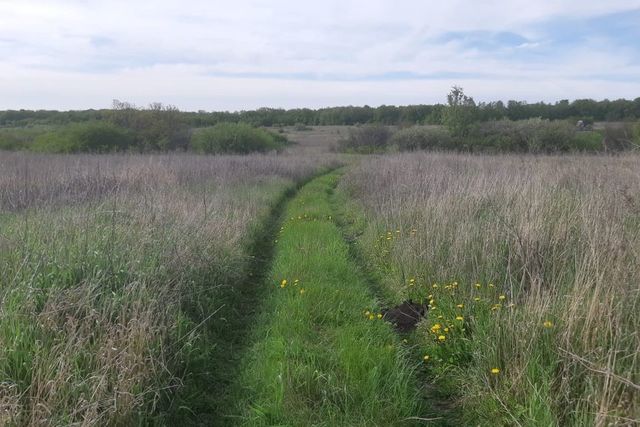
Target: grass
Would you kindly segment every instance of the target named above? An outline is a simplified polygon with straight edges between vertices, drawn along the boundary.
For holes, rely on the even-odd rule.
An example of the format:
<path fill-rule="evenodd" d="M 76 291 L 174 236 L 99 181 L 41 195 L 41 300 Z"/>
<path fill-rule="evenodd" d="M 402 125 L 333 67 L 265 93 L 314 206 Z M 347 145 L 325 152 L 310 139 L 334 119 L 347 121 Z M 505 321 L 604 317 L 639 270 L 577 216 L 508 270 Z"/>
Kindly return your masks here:
<path fill-rule="evenodd" d="M 405 352 L 399 338 L 387 323 L 377 318 L 378 304 L 358 267 L 350 256 L 348 246 L 332 218 L 332 209 L 329 198 L 338 177 L 335 173 L 318 178 L 304 187 L 286 209 L 286 220 L 277 239 L 275 257 L 268 286 L 269 290 L 253 337 L 255 342 L 246 357 L 237 390 L 236 414 L 229 414 L 234 422 L 249 425 L 412 425 L 412 418 L 420 413 L 412 365 L 405 360 Z"/>
<path fill-rule="evenodd" d="M 462 414 L 462 424 L 499 425 L 595 425 L 632 423 L 640 419 L 638 392 L 639 340 L 638 291 L 640 246 L 638 156 L 608 157 L 568 157 L 464 156 L 418 153 L 370 158 L 350 170 L 339 187 L 344 196 L 356 199 L 348 208 L 356 218 L 364 207 L 359 245 L 369 265 L 382 280 L 382 286 L 398 300 L 409 298 L 431 302 L 428 319 L 420 325 L 415 342 L 429 358 L 424 382 L 431 383 L 455 405 L 456 412 Z"/>
<path fill-rule="evenodd" d="M 224 368 L 224 363 L 213 365 L 207 359 L 218 345 L 210 331 L 226 327 L 223 307 L 235 310 L 231 289 L 243 281 L 251 268 L 250 248 L 257 233 L 274 204 L 286 190 L 335 161 L 330 157 L 311 160 L 292 155 L 282 156 L 215 157 L 195 156 L 49 156 L 0 153 L 0 194 L 2 227 L 0 231 L 0 295 L 3 301 L 0 316 L 0 361 L 2 422 L 21 425 L 86 423 L 107 425 L 163 423 L 182 412 L 207 411 L 206 389 L 193 389 L 194 379 L 210 378 L 210 369 Z"/>

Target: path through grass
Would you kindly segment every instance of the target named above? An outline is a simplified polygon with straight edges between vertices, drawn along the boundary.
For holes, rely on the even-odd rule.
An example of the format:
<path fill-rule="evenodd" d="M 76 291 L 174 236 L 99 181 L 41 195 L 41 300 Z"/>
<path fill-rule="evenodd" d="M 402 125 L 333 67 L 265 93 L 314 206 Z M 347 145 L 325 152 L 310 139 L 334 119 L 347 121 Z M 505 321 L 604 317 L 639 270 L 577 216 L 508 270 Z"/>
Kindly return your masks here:
<path fill-rule="evenodd" d="M 253 344 L 244 360 L 240 377 L 235 389 L 236 411 L 227 418 L 231 424 L 300 426 L 373 425 L 415 425 L 421 410 L 413 369 L 407 361 L 399 338 L 388 324 L 378 317 L 379 308 L 358 266 L 349 254 L 349 249 L 333 219 L 329 199 L 338 178 L 337 172 L 318 178 L 307 184 L 289 204 L 286 210 L 286 219 L 276 241 L 276 252 L 270 277 L 265 285 L 274 287 L 266 298 L 253 335 Z"/>

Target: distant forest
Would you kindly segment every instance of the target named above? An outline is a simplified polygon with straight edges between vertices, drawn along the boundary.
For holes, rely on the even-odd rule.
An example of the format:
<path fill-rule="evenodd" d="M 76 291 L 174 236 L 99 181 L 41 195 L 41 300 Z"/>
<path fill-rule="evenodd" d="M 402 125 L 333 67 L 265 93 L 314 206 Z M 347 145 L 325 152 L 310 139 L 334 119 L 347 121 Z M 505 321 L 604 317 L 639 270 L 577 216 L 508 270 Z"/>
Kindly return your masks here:
<path fill-rule="evenodd" d="M 179 112 L 182 120 L 192 127 L 205 127 L 224 122 L 243 122 L 258 126 L 289 126 L 298 124 L 311 125 L 350 125 L 371 123 L 391 125 L 432 124 L 442 124 L 445 105 L 438 105 L 381 106 L 377 107 L 361 106 L 352 106 L 311 109 L 306 108 L 290 109 L 261 108 L 256 110 L 233 112 Z M 576 100 L 572 102 L 564 100 L 554 103 L 528 103 L 519 101 L 478 103 L 478 121 L 486 121 L 503 119 L 518 120 L 533 118 L 556 120 L 576 119 L 588 123 L 596 121 L 628 121 L 640 119 L 640 97 L 633 100 L 622 99 L 597 101 L 588 99 Z M 0 111 L 0 127 L 20 127 L 36 125 L 61 125 L 78 122 L 108 119 L 112 113 L 112 109 L 78 111 L 20 110 Z M 114 110 L 131 105 L 114 100 Z"/>

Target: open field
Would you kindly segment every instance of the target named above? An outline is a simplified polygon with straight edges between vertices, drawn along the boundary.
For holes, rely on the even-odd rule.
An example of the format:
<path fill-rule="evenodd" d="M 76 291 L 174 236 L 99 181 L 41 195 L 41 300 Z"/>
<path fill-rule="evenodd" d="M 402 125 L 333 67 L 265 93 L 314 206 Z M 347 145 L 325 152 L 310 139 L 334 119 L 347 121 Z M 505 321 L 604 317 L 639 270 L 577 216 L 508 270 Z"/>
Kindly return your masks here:
<path fill-rule="evenodd" d="M 136 155 L 47 155 L 0 152 L 0 424 L 31 425 L 385 425 L 632 425 L 640 419 L 639 392 L 640 156 L 589 156 L 469 155 L 420 152 L 363 156 L 331 153 L 338 141 L 349 134 L 349 127 L 283 128 L 293 145 L 280 153 L 239 156 L 207 156 L 188 154 Z M 398 334 L 386 319 L 384 310 L 409 299 L 430 307 L 414 331 Z"/>

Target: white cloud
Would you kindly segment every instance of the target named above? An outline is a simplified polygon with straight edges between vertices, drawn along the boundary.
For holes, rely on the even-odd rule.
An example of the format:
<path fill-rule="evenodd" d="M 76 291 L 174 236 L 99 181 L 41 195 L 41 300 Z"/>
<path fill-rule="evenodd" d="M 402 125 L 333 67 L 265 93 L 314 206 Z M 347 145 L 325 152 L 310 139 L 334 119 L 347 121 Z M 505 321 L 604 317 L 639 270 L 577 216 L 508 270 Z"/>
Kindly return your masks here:
<path fill-rule="evenodd" d="M 0 1 L 0 108 L 97 108 L 109 106 L 112 98 L 126 99 L 139 104 L 154 101 L 170 102 L 186 109 L 237 109 L 261 106 L 316 106 L 340 104 L 391 104 L 440 101 L 452 83 L 463 84 L 478 99 L 521 98 L 529 100 L 589 97 L 632 97 L 640 96 L 639 65 L 629 60 L 638 50 L 609 45 L 607 40 L 590 39 L 566 52 L 555 52 L 537 23 L 561 18 L 581 19 L 640 8 L 640 0 L 580 1 L 491 0 L 481 3 L 471 0 L 453 0 L 448 2 L 402 1 L 335 1 L 315 2 L 254 0 L 229 2 L 199 0 L 187 2 L 160 0 L 153 2 L 77 0 Z M 446 32 L 482 31 L 518 33 L 529 40 L 511 49 L 479 50 L 456 42 L 436 42 Z M 477 79 L 445 79 L 453 71 Z M 411 74 L 439 76 L 434 79 L 410 79 Z M 271 76 L 275 78 L 232 78 L 240 72 L 248 76 Z M 406 72 L 407 78 L 379 79 Z M 616 79 L 602 78 L 613 70 L 615 65 Z M 302 79 L 306 75 L 325 80 Z"/>

